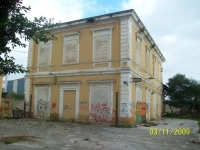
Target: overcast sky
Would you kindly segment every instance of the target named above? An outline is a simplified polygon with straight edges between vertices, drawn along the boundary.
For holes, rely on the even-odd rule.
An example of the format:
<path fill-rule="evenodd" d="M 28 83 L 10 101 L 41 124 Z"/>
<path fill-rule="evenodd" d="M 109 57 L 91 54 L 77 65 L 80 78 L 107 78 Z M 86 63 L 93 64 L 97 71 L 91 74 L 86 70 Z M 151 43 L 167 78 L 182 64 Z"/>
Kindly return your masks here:
<path fill-rule="evenodd" d="M 189 78 L 200 80 L 200 9 L 200 0 L 109 0 L 105 1 L 97 0 L 24 0 L 24 5 L 30 5 L 32 9 L 27 15 L 30 20 L 36 17 L 44 16 L 48 18 L 54 18 L 55 22 L 59 21 L 64 22 L 95 16 L 129 9 L 134 9 L 151 35 L 164 56 L 166 60 L 163 64 L 163 83 L 167 83 L 168 79 L 178 73 L 185 74 Z M 27 65 L 27 53 L 17 52 L 12 52 L 12 56 L 16 57 L 16 62 L 25 66 Z M 13 74 L 8 76 L 8 80 L 11 80 L 25 76 L 22 74 Z M 19 51 L 28 52 L 28 46 L 26 49 L 20 48 L 16 48 L 15 51 Z"/>

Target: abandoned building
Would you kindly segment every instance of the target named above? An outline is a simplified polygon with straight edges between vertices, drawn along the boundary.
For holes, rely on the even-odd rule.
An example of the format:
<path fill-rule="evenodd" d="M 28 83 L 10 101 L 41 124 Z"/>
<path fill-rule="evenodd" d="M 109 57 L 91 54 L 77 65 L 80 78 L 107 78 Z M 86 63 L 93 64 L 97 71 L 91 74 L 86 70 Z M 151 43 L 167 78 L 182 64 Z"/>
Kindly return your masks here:
<path fill-rule="evenodd" d="M 54 117 L 63 120 L 73 120 L 79 122 L 90 122 L 94 124 L 136 124 L 153 119 L 160 119 L 163 105 L 162 98 L 162 63 L 166 60 L 140 19 L 133 9 L 129 10 L 92 17 L 63 23 L 51 29 L 51 33 L 57 36 L 59 40 L 50 41 L 46 44 L 42 43 L 37 44 L 32 41 L 29 42 L 28 63 L 27 67 L 31 70 L 30 74 L 26 74 L 25 79 L 25 95 L 27 106 L 25 111 L 31 112 L 34 118 L 47 118 Z"/>

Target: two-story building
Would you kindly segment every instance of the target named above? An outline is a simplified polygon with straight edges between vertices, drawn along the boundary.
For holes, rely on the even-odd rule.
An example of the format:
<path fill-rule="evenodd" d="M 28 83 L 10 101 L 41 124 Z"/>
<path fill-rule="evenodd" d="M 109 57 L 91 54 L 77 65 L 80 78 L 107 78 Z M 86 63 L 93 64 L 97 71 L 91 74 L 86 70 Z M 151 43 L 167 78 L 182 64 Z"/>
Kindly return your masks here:
<path fill-rule="evenodd" d="M 27 110 L 31 111 L 34 117 L 46 118 L 57 115 L 59 119 L 86 122 L 90 122 L 96 124 L 130 124 L 137 124 L 147 120 L 160 118 L 162 109 L 162 63 L 166 60 L 136 13 L 133 9 L 124 11 L 113 13 L 62 23 L 51 30 L 51 34 L 55 35 L 60 39 L 43 43 L 37 44 L 32 41 L 29 42 L 28 65 L 32 72 L 26 75 L 25 88 L 25 97 L 28 104 Z M 142 82 L 134 82 L 136 77 Z"/>

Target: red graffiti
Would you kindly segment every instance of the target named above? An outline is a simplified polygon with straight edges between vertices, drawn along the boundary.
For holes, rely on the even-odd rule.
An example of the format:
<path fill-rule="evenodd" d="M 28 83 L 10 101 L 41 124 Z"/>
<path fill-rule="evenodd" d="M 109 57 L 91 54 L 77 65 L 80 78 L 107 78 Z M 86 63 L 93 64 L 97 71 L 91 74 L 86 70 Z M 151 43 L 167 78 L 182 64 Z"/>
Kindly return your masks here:
<path fill-rule="evenodd" d="M 110 109 L 110 107 L 109 109 L 107 105 L 109 104 L 107 102 L 103 102 L 102 105 L 102 110 L 106 110 L 109 111 Z"/>
<path fill-rule="evenodd" d="M 108 104 L 107 102 L 103 102 L 102 104 L 99 103 L 95 104 L 91 104 L 91 106 L 90 117 L 95 124 L 111 124 L 113 123 L 112 114 L 110 114 L 110 107 L 109 109 Z"/>
<path fill-rule="evenodd" d="M 52 103 L 51 108 L 56 108 L 56 103 Z"/>
<path fill-rule="evenodd" d="M 113 109 L 113 110 L 112 114 L 115 115 L 116 115 L 116 110 Z"/>
<path fill-rule="evenodd" d="M 80 107 L 80 109 L 84 111 L 88 111 L 88 105 L 86 104 L 81 104 Z"/>

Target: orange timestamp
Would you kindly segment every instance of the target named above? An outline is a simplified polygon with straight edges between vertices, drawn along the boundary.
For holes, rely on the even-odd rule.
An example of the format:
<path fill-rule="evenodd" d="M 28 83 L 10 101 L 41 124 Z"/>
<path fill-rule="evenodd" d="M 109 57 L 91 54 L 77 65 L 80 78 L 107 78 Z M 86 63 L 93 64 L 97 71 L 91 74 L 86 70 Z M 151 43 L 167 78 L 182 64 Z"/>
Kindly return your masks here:
<path fill-rule="evenodd" d="M 176 136 L 181 135 L 190 135 L 190 132 L 191 134 L 190 128 L 170 128 L 172 129 L 166 128 L 150 128 L 149 130 L 149 134 L 152 135 L 156 135 L 154 136 L 159 135 L 174 135 Z"/>

